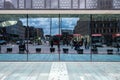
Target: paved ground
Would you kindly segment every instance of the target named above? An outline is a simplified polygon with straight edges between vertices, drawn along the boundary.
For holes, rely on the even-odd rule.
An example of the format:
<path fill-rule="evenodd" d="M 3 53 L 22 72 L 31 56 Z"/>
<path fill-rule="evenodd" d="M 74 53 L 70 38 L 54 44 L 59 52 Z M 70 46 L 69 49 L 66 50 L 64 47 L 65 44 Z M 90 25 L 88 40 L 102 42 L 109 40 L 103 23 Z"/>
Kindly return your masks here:
<path fill-rule="evenodd" d="M 0 61 L 28 61 L 26 60 L 31 61 L 92 61 L 90 60 L 95 61 L 120 61 L 120 56 L 117 52 L 117 49 L 115 48 L 110 47 L 98 48 L 98 54 L 91 54 L 91 53 L 90 49 L 84 49 L 84 46 L 80 48 L 84 50 L 83 53 L 84 54 L 78 54 L 77 51 L 76 51 L 72 48 L 69 46 L 61 46 L 61 50 L 59 54 L 57 47 L 58 46 L 54 46 L 55 50 L 55 52 L 54 53 L 50 53 L 50 46 L 46 45 L 29 45 L 29 54 L 23 53 L 25 54 L 19 54 L 19 52 L 18 45 L 7 45 L 5 46 L 6 45 L 2 46 L 2 50 L 1 53 L 3 54 L 0 54 Z M 113 55 L 108 55 L 107 53 L 107 49 L 113 49 Z M 62 49 L 64 48 L 68 48 L 69 50 L 68 54 L 65 54 Z M 13 51 L 9 53 L 6 52 L 6 49 L 11 47 L 13 50 Z M 35 49 L 37 48 L 41 48 L 41 53 L 37 53 Z"/>
<path fill-rule="evenodd" d="M 43 53 L 45 53 L 49 54 L 47 53 L 50 53 L 50 46 L 48 45 L 35 45 L 29 44 L 28 47 L 29 53 L 36 53 L 36 48 L 41 48 L 41 53 L 45 54 Z M 10 53 L 16 53 L 14 54 L 19 53 L 19 50 L 18 45 L 14 44 L 8 44 L 6 45 L 1 46 L 1 53 L 6 53 L 7 52 L 7 48 L 12 48 L 12 52 Z M 97 50 L 98 48 L 98 53 L 101 54 L 107 54 L 107 49 L 112 49 L 114 54 L 117 54 L 117 48 L 111 47 L 98 47 Z M 77 54 L 76 50 L 73 50 L 75 49 L 70 46 L 65 46 L 61 45 L 60 48 L 61 52 L 60 50 L 60 53 L 64 53 L 63 50 L 63 48 L 68 48 L 69 50 L 69 54 Z M 91 52 L 91 46 L 89 49 L 85 49 L 83 45 L 81 48 L 82 50 L 83 48 L 83 53 L 86 54 L 90 54 Z M 56 45 L 53 47 L 55 48 L 55 52 L 54 53 L 58 54 L 58 49 Z"/>
<path fill-rule="evenodd" d="M 71 62 L 39 62 L 0 62 L 1 66 L 0 64 L 0 80 L 120 80 L 120 62 L 73 62 L 75 63 Z"/>

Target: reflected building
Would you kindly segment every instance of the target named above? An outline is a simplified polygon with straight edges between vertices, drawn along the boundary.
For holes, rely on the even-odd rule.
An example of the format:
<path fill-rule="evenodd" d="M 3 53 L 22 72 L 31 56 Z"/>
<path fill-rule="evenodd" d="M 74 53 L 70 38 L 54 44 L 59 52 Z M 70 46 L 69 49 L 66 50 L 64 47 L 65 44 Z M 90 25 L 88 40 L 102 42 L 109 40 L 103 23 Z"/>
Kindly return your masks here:
<path fill-rule="evenodd" d="M 118 33 L 120 33 L 120 20 L 118 19 L 106 18 L 102 18 L 104 19 L 92 19 L 92 21 L 91 22 L 87 21 L 83 21 L 79 20 L 77 23 L 77 24 L 74 29 L 74 33 L 76 34 L 80 34 L 84 36 L 86 35 L 95 34 L 102 34 L 104 38 L 104 42 L 108 42 L 112 41 L 112 35 Z M 91 27 L 90 25 L 91 23 Z"/>
<path fill-rule="evenodd" d="M 26 28 L 25 34 L 26 40 L 28 38 L 32 40 L 40 38 L 43 38 L 44 37 L 44 33 L 43 28 L 36 28 L 32 26 L 26 27 L 27 26 L 23 26 Z"/>
<path fill-rule="evenodd" d="M 4 0 L 0 0 L 0 9 L 4 8 Z"/>
<path fill-rule="evenodd" d="M 25 32 L 25 27 L 24 29 L 23 25 L 21 21 L 17 21 L 17 23 L 15 25 L 7 26 L 6 29 L 7 38 L 11 40 L 14 40 L 25 39 L 25 34 L 24 36 Z"/>
<path fill-rule="evenodd" d="M 72 35 L 73 34 L 73 30 L 63 29 L 61 31 L 62 35 L 66 34 L 67 35 Z"/>
<path fill-rule="evenodd" d="M 120 33 L 120 26 L 119 28 L 120 24 L 120 20 L 116 19 L 106 18 L 107 19 L 99 20 L 94 19 L 91 23 L 91 34 L 102 34 L 104 39 L 104 43 L 109 44 L 112 42 L 112 35 L 115 34 Z"/>
<path fill-rule="evenodd" d="M 4 8 L 7 9 L 14 9 L 15 8 L 13 3 L 11 1 L 7 0 L 6 0 L 4 4 L 5 5 Z"/>
<path fill-rule="evenodd" d="M 106 9 L 110 10 L 108 9 L 113 9 L 113 0 L 97 0 L 97 8 L 102 10 Z"/>
<path fill-rule="evenodd" d="M 77 24 L 74 29 L 74 34 L 75 34 L 88 35 L 89 33 L 89 21 L 83 21 L 79 19 L 77 22 Z"/>

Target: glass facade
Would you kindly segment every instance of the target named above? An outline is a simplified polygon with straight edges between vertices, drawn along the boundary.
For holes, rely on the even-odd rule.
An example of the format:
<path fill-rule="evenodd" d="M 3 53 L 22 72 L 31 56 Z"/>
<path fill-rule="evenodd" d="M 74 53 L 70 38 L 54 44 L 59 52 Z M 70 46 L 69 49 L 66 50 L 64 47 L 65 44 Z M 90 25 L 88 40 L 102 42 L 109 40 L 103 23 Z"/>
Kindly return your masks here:
<path fill-rule="evenodd" d="M 104 10 L 108 10 L 106 9 L 111 10 L 115 10 L 113 9 L 117 10 L 115 9 L 119 10 L 120 8 L 120 0 L 0 0 L 0 9 L 6 9 L 4 10 L 10 9 L 14 9 L 12 10 L 19 9 L 40 9 L 38 10 L 45 9 L 58 9 L 56 10 L 63 9 L 79 9 L 77 10 L 82 9 L 93 9 Z"/>
<path fill-rule="evenodd" d="M 120 61 L 120 15 L 118 14 L 50 14 L 46 15 L 38 14 L 13 14 L 15 15 L 10 14 L 6 14 L 2 15 L 1 13 L 0 18 L 0 61 L 106 61 Z"/>

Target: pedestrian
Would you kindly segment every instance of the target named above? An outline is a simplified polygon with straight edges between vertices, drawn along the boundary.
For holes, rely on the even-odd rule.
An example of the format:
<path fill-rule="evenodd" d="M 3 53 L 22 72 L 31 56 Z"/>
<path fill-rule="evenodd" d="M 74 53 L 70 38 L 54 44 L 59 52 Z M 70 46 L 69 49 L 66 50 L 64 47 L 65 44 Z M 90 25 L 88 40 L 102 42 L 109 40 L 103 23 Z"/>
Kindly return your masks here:
<path fill-rule="evenodd" d="M 1 44 L 0 46 L 0 54 L 1 52 Z"/>
<path fill-rule="evenodd" d="M 84 43 L 85 49 L 87 49 L 88 43 L 87 44 L 87 39 L 85 39 Z"/>
<path fill-rule="evenodd" d="M 119 52 L 119 43 L 117 41 L 117 52 Z"/>
<path fill-rule="evenodd" d="M 51 39 L 50 44 L 52 48 L 54 44 L 53 43 L 53 39 Z"/>

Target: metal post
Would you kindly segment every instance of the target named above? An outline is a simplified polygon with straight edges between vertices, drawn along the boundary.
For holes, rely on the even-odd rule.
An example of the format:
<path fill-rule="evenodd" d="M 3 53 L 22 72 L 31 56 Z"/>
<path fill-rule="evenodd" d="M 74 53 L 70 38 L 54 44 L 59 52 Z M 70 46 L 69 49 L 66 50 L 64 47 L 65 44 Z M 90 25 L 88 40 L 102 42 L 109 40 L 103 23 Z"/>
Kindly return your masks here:
<path fill-rule="evenodd" d="M 29 52 L 28 47 L 28 43 L 29 35 L 29 31 L 28 20 L 29 16 L 28 18 L 28 13 L 27 15 L 27 49 L 26 47 L 27 51 L 26 49 L 27 53 L 27 62 L 28 60 L 28 50 Z"/>
<path fill-rule="evenodd" d="M 90 60 L 92 63 L 92 50 L 91 52 L 92 46 L 92 35 L 91 37 L 92 33 L 92 14 L 90 14 L 90 18 L 89 25 L 89 30 L 90 42 L 90 48 L 91 46 L 90 51 Z"/>
<path fill-rule="evenodd" d="M 60 36 L 61 24 L 61 18 L 59 13 L 59 34 Z M 60 62 L 60 37 L 59 39 L 59 44 L 58 42 L 59 47 L 58 48 L 59 60 Z"/>
<path fill-rule="evenodd" d="M 50 37 L 52 32 L 52 30 L 51 32 L 52 26 L 52 17 L 50 17 Z"/>

